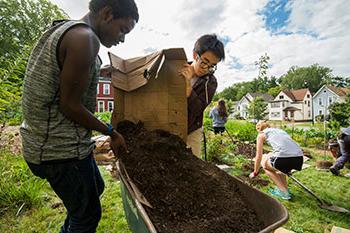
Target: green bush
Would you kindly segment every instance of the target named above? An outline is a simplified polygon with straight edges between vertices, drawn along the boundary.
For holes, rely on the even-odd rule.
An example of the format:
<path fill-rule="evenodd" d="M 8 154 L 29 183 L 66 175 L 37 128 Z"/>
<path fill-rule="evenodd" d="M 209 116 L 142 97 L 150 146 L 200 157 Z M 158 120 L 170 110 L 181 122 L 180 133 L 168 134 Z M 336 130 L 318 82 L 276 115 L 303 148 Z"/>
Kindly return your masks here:
<path fill-rule="evenodd" d="M 235 145 L 228 139 L 226 135 L 222 135 L 218 134 L 216 135 L 211 131 L 207 131 L 206 134 L 207 144 L 206 142 L 207 150 L 207 160 L 216 163 L 227 163 L 227 161 L 225 161 L 225 156 L 226 158 L 229 154 L 230 156 L 234 150 Z M 204 145 L 202 148 L 203 148 L 204 151 Z"/>
<path fill-rule="evenodd" d="M 98 119 L 106 123 L 110 123 L 111 122 L 112 112 L 108 112 L 108 111 L 106 112 L 96 112 L 95 115 Z"/>
<path fill-rule="evenodd" d="M 241 141 L 248 141 L 253 142 L 255 141 L 257 136 L 257 132 L 254 124 L 246 121 L 230 120 L 226 123 L 226 128 L 230 134 L 232 136 L 237 139 Z"/>

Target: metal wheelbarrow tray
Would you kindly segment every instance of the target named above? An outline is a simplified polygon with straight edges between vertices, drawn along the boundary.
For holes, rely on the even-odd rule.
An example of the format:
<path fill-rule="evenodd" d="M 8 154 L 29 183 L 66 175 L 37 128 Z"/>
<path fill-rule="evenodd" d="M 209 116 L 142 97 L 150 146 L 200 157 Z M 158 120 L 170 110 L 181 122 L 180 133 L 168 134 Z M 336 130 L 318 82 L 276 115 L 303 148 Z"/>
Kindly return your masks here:
<path fill-rule="evenodd" d="M 283 205 L 273 198 L 255 188 L 248 185 L 233 176 L 232 178 L 237 185 L 241 193 L 245 198 L 248 205 L 255 210 L 261 220 L 264 224 L 264 228 L 259 231 L 259 233 L 266 233 L 271 232 L 284 224 L 288 221 L 288 213 L 286 209 Z M 120 183 L 123 205 L 127 221 L 132 232 L 135 233 L 156 233 L 157 231 L 146 211 L 143 207 L 142 201 L 137 193 L 135 193 L 131 183 L 127 181 L 129 177 L 122 172 L 119 164 L 117 164 L 117 169 L 120 176 Z"/>

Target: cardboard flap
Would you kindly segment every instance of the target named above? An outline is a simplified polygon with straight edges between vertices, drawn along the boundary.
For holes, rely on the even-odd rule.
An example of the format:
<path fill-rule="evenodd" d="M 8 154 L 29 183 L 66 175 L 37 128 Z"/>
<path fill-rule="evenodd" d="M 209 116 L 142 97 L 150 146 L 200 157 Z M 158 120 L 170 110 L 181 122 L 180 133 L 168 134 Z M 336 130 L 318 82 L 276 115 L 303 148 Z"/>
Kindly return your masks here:
<path fill-rule="evenodd" d="M 148 80 L 152 78 L 157 78 L 160 70 L 165 60 L 165 59 L 174 60 L 186 60 L 186 56 L 183 49 L 166 49 L 142 57 L 138 57 L 125 60 L 109 52 L 110 59 L 112 68 L 112 85 L 115 87 L 128 92 L 132 91 L 147 84 Z"/>

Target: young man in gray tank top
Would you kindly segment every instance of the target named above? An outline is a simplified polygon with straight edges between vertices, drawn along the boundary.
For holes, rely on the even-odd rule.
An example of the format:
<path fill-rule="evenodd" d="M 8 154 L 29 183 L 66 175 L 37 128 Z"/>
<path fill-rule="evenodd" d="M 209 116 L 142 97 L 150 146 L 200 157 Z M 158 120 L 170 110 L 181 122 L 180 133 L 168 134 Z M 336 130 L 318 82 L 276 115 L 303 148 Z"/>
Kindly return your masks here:
<path fill-rule="evenodd" d="M 119 149 L 127 149 L 123 138 L 113 127 L 98 120 L 93 114 L 96 104 L 97 77 L 99 73 L 101 62 L 98 56 L 100 43 L 108 48 L 124 41 L 126 35 L 133 29 L 139 18 L 137 6 L 133 0 L 91 0 L 89 6 L 90 12 L 78 21 L 63 21 L 54 25 L 43 34 L 34 48 L 28 62 L 24 83 L 22 103 L 24 121 L 21 127 L 21 134 L 23 142 L 23 155 L 28 165 L 34 174 L 48 181 L 55 192 L 62 200 L 67 210 L 67 217 L 60 232 L 95 232 L 101 216 L 101 207 L 99 197 L 103 192 L 104 184 L 92 154 L 94 143 L 91 139 L 91 132 L 94 130 L 110 136 L 112 149 L 116 154 Z"/>

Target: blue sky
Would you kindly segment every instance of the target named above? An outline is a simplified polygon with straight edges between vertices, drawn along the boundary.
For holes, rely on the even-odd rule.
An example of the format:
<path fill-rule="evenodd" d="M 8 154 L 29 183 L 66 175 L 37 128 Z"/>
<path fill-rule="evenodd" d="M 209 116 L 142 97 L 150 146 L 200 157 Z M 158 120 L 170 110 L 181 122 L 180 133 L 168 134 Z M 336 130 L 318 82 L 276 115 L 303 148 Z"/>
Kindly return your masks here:
<path fill-rule="evenodd" d="M 270 58 L 268 75 L 273 75 L 277 77 L 287 72 L 291 66 L 307 66 L 317 63 L 331 68 L 334 75 L 350 77 L 350 67 L 348 63 L 350 59 L 350 3 L 346 0 L 228 0 L 193 0 L 189 1 L 181 0 L 135 0 L 139 8 L 140 20 L 133 31 L 127 36 L 124 44 L 108 49 L 102 47 L 100 53 L 104 63 L 108 63 L 108 51 L 124 58 L 130 58 L 143 55 L 166 48 L 177 47 L 184 47 L 188 60 L 192 60 L 192 50 L 194 42 L 200 35 L 208 33 L 216 33 L 223 41 L 225 45 L 226 59 L 218 67 L 216 74 L 218 81 L 218 91 L 237 82 L 249 81 L 258 75 L 258 68 L 253 64 L 266 52 Z M 80 19 L 88 10 L 88 0 L 50 0 L 69 14 L 71 18 Z"/>
<path fill-rule="evenodd" d="M 259 14 L 260 14 L 265 18 L 263 18 L 265 25 L 266 28 L 273 33 L 277 33 L 283 32 L 283 29 L 286 28 L 291 11 L 287 6 L 288 2 L 288 0 L 275 0 L 273 1 L 269 1 Z"/>

